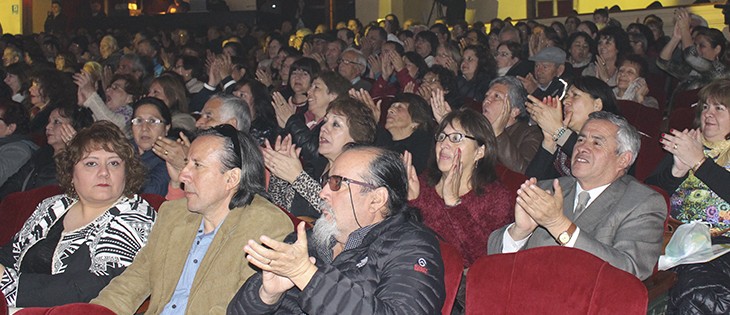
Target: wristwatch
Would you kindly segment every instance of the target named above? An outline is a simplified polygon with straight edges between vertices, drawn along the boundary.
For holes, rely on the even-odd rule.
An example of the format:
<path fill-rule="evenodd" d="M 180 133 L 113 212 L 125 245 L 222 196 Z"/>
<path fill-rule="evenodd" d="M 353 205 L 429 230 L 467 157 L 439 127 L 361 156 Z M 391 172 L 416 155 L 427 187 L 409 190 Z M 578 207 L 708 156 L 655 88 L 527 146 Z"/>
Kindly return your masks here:
<path fill-rule="evenodd" d="M 559 234 L 556 240 L 561 246 L 565 246 L 570 240 L 574 232 L 576 231 L 577 227 L 574 223 L 571 223 L 571 224 L 567 230 Z"/>

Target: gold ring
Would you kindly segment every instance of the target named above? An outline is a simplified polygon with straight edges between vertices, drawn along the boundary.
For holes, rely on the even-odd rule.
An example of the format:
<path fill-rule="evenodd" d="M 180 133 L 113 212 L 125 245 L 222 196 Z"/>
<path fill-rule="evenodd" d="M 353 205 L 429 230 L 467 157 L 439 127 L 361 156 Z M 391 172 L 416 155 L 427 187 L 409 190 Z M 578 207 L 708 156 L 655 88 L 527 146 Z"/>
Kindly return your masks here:
<path fill-rule="evenodd" d="M 164 155 L 168 155 L 169 152 L 166 150 L 164 151 Z"/>
<path fill-rule="evenodd" d="M 677 144 L 674 144 L 673 147 L 675 150 L 678 148 Z"/>

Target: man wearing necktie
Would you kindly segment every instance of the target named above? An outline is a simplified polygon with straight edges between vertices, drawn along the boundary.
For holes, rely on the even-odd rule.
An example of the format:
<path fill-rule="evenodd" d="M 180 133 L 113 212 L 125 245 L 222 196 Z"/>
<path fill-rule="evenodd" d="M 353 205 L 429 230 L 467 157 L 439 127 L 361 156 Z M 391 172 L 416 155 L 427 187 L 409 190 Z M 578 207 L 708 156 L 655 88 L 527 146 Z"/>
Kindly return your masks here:
<path fill-rule="evenodd" d="M 636 130 L 622 117 L 606 112 L 596 112 L 591 114 L 579 134 L 571 162 L 572 176 L 538 182 L 533 178 L 525 182 L 518 191 L 515 209 L 515 222 L 492 233 L 488 242 L 488 253 L 507 253 L 529 248 L 544 246 L 566 246 L 584 250 L 604 260 L 618 268 L 633 274 L 642 280 L 650 276 L 661 252 L 664 221 L 667 214 L 666 204 L 662 196 L 626 173 L 638 154 L 640 145 L 640 137 Z"/>

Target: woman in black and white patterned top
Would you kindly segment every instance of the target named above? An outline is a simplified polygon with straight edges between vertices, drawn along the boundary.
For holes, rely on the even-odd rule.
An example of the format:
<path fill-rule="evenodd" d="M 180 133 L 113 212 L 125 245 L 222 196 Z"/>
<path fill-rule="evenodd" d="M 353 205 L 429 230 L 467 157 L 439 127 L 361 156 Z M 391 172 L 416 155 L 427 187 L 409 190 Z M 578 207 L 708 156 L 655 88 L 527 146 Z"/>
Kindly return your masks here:
<path fill-rule="evenodd" d="M 0 284 L 9 306 L 23 307 L 34 306 L 51 306 L 75 302 L 88 302 L 116 276 L 131 264 L 137 252 L 145 245 L 156 216 L 154 209 L 136 194 L 144 180 L 144 169 L 134 149 L 119 128 L 109 121 L 98 121 L 88 128 L 80 130 L 69 143 L 67 149 L 56 158 L 59 182 L 65 193 L 43 200 L 11 242 L 0 248 L 0 272 L 3 278 Z"/>

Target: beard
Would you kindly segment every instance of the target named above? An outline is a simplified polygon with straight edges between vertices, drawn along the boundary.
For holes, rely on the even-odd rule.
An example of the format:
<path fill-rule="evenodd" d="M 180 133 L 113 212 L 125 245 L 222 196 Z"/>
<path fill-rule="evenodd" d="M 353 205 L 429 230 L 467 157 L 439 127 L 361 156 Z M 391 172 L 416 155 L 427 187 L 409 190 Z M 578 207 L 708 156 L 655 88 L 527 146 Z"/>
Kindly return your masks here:
<path fill-rule="evenodd" d="M 321 217 L 316 220 L 313 228 L 313 232 L 312 236 L 314 241 L 318 247 L 321 246 L 329 247 L 331 240 L 337 236 L 339 232 L 335 215 L 330 205 L 323 200 L 320 203 L 320 209 L 322 210 L 323 214 Z M 330 219 L 328 219 L 324 216 L 325 211 L 329 215 Z"/>

